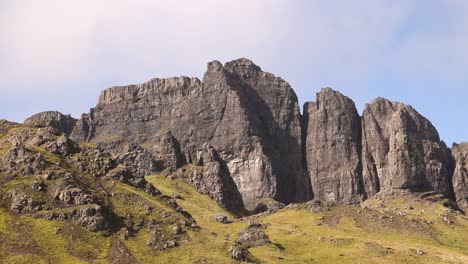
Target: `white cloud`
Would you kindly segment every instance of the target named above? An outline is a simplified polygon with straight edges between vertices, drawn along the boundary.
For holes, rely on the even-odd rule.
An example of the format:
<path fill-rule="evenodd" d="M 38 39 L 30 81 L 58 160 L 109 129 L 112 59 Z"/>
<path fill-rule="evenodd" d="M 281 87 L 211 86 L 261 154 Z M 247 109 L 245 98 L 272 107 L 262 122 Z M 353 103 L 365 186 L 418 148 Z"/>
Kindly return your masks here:
<path fill-rule="evenodd" d="M 87 78 L 92 74 L 115 75 L 136 72 L 151 72 L 169 75 L 171 71 L 201 72 L 204 68 L 199 62 L 217 58 L 226 59 L 236 56 L 251 55 L 268 48 L 269 43 L 275 42 L 275 31 L 280 29 L 279 16 L 287 9 L 286 1 L 222 1 L 216 0 L 194 1 L 129 1 L 109 0 L 97 1 L 91 0 L 77 1 L 47 0 L 37 1 L 12 1 L 7 8 L 0 12 L 0 34 L 3 40 L 0 44 L 2 55 L 0 79 L 5 83 L 13 85 L 22 84 L 20 89 L 29 92 L 37 88 L 42 82 L 76 80 Z M 40 87 L 44 90 L 67 89 L 55 87 Z"/>
<path fill-rule="evenodd" d="M 76 114 L 85 111 L 94 104 L 100 90 L 113 85 L 141 82 L 150 78 L 177 75 L 202 76 L 206 62 L 215 59 L 225 61 L 241 57 L 249 57 L 265 69 L 281 76 L 292 84 L 302 100 L 313 100 L 315 91 L 324 86 L 332 86 L 355 99 L 359 106 L 371 96 L 364 83 L 375 74 L 376 69 L 389 68 L 398 76 L 433 75 L 437 74 L 457 78 L 463 77 L 468 62 L 468 1 L 460 0 L 445 1 L 451 21 L 439 20 L 441 24 L 449 29 L 442 36 L 431 31 L 434 25 L 416 25 L 419 29 L 399 38 L 400 32 L 420 11 L 425 2 L 397 0 L 323 1 L 295 0 L 222 0 L 177 1 L 147 0 L 68 0 L 17 0 L 0 2 L 0 68 L 0 112 L 14 112 L 14 108 L 2 109 L 5 100 L 30 97 L 42 101 L 39 107 L 30 106 L 30 114 L 43 110 L 44 105 Z M 80 97 L 87 101 L 62 101 Z M 438 3 L 430 10 L 437 10 Z M 426 26 L 428 31 L 420 31 Z"/>
<path fill-rule="evenodd" d="M 11 1 L 4 10 L 0 11 L 0 35 L 2 39 L 0 46 L 2 57 L 0 64 L 2 82 L 12 85 L 19 83 L 31 85 L 27 80 L 50 80 L 56 78 L 68 78 L 76 74 L 83 74 L 89 59 L 89 32 L 93 28 L 95 20 L 95 14 L 82 6 L 77 2 L 47 0 L 49 1 Z M 34 89 L 32 86 L 25 86 L 24 90 Z"/>

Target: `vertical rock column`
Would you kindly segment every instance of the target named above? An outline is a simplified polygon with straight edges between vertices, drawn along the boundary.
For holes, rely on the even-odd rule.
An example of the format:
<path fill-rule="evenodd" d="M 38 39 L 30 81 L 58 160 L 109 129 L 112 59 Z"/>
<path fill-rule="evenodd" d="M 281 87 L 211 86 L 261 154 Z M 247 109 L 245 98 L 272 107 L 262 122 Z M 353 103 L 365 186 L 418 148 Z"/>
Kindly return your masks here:
<path fill-rule="evenodd" d="M 302 153 L 301 118 L 297 96 L 289 84 L 281 78 L 264 71 L 248 59 L 242 58 L 226 63 L 224 67 L 229 74 L 229 82 L 237 91 L 246 114 L 251 125 L 249 129 L 255 137 L 259 138 L 261 143 L 261 149 L 267 161 L 264 165 L 271 168 L 271 172 L 265 171 L 265 175 L 271 173 L 277 183 L 274 198 L 285 203 L 311 200 L 309 179 L 302 165 Z"/>
<path fill-rule="evenodd" d="M 360 157 L 361 147 L 360 118 L 352 100 L 338 92 L 326 87 L 318 93 L 316 102 L 307 102 L 304 107 L 305 143 L 305 147 L 307 168 L 310 178 L 315 199 L 323 201 L 343 203 L 355 203 L 361 201 L 361 166 Z"/>
<path fill-rule="evenodd" d="M 453 187 L 455 194 L 456 201 L 459 207 L 466 212 L 468 211 L 468 143 L 463 143 L 461 144 L 454 144 L 452 148 L 452 153 L 455 160 L 455 169 L 452 182 L 453 182 Z"/>

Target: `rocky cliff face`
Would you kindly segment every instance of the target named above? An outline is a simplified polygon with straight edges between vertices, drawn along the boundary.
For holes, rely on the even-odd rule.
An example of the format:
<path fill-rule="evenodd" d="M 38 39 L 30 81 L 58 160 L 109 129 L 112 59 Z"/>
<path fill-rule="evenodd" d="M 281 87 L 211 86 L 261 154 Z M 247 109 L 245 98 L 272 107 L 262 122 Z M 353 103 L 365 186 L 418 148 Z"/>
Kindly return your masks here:
<path fill-rule="evenodd" d="M 363 169 L 363 176 L 366 195 L 369 197 L 382 190 L 389 189 L 408 189 L 420 191 L 433 190 L 452 198 L 451 183 L 451 178 L 453 170 L 450 152 L 444 142 L 440 141 L 437 131 L 428 120 L 423 117 L 410 106 L 390 101 L 382 98 L 378 98 L 366 106 L 362 119 Z"/>
<path fill-rule="evenodd" d="M 461 144 L 456 144 L 452 147 L 452 151 L 455 161 L 456 166 L 455 171 L 453 177 L 453 187 L 455 194 L 456 200 L 459 207 L 466 212 L 468 211 L 468 143 L 463 143 Z"/>
<path fill-rule="evenodd" d="M 362 193 L 361 188 L 361 139 L 360 118 L 353 102 L 348 98 L 330 88 L 326 88 L 317 94 L 317 98 L 316 102 L 309 102 L 304 105 L 305 135 L 305 150 L 308 172 L 310 177 L 315 198 L 324 201 L 334 202 L 353 203 L 360 202 Z"/>
<path fill-rule="evenodd" d="M 64 132 L 65 134 L 70 135 L 74 129 L 77 121 L 69 115 L 63 115 L 62 113 L 55 111 L 48 111 L 46 112 L 38 113 L 25 120 L 24 124 L 36 127 L 46 127 L 50 126 L 60 130 Z"/>
<path fill-rule="evenodd" d="M 86 140 L 97 144 L 115 155 L 122 152 L 129 144 L 138 144 L 155 158 L 161 131 L 170 131 L 180 147 L 181 156 L 185 157 L 183 161 L 172 161 L 177 168 L 183 163 L 192 163 L 194 154 L 207 144 L 215 148 L 226 165 L 245 203 L 250 207 L 254 208 L 256 199 L 270 197 L 284 202 L 305 201 L 311 198 L 309 180 L 302 166 L 302 150 L 300 116 L 297 98 L 291 87 L 283 80 L 263 71 L 249 60 L 240 59 L 228 63 L 224 66 L 217 61 L 209 63 L 203 81 L 193 78 L 184 77 L 165 79 L 154 79 L 144 84 L 110 88 L 102 92 L 98 104 L 89 115 L 80 120 L 71 137 L 79 141 Z M 176 149 L 166 151 L 177 153 Z"/>
<path fill-rule="evenodd" d="M 466 200 L 464 149 L 457 146 L 453 150 L 457 165 L 454 176 L 454 161 L 451 153 L 431 123 L 410 106 L 379 98 L 368 104 L 360 117 L 352 100 L 328 87 L 318 93 L 316 102 L 306 103 L 301 117 L 296 96 L 289 83 L 263 70 L 248 59 L 239 59 L 225 64 L 215 61 L 209 63 L 203 79 L 183 77 L 151 80 L 142 84 L 109 88 L 101 93 L 97 106 L 77 120 L 56 112 L 40 113 L 26 120 L 26 124 L 35 127 L 53 127 L 63 132 L 67 140 L 91 143 L 108 152 L 140 178 L 146 175 L 159 173 L 191 183 L 198 191 L 208 195 L 226 208 L 234 212 L 242 212 L 244 205 L 251 210 L 264 198 L 273 198 L 284 203 L 299 202 L 313 199 L 337 203 L 357 203 L 374 195 L 378 192 L 395 189 L 407 189 L 417 191 L 436 191 L 454 200 L 454 190 L 461 208 Z"/>

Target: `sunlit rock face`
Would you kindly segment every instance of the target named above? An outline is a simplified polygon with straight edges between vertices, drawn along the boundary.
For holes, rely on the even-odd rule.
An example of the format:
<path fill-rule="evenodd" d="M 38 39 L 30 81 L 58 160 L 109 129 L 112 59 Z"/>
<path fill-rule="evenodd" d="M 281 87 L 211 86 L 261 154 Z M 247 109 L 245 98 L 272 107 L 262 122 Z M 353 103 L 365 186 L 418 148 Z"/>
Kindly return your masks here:
<path fill-rule="evenodd" d="M 453 187 L 455 194 L 456 200 L 459 207 L 466 212 L 468 211 L 468 143 L 463 143 L 459 144 L 453 144 L 452 150 L 453 156 L 455 160 L 455 171 L 453 177 Z"/>
<path fill-rule="evenodd" d="M 385 190 L 406 189 L 417 191 L 436 191 L 458 201 L 460 207 L 466 206 L 466 173 L 464 145 L 454 146 L 453 156 L 430 122 L 410 106 L 380 98 L 366 105 L 361 118 L 352 100 L 338 92 L 328 88 L 322 89 L 317 95 L 316 101 L 306 103 L 301 117 L 296 94 L 288 83 L 282 79 L 264 71 L 248 59 L 242 58 L 223 64 L 217 61 L 209 62 L 203 79 L 184 77 L 151 80 L 142 84 L 113 87 L 103 91 L 96 106 L 78 120 L 58 112 L 39 113 L 26 120 L 26 125 L 34 127 L 53 127 L 73 141 L 90 143 L 111 154 L 133 169 L 139 177 L 157 173 L 182 178 L 201 192 L 207 194 L 229 210 L 241 212 L 244 208 L 253 209 L 265 198 L 272 198 L 283 203 L 300 202 L 313 200 L 337 203 L 357 203 Z M 190 165 L 198 166 L 196 171 L 189 170 Z"/>
<path fill-rule="evenodd" d="M 240 59 L 223 65 L 217 61 L 210 62 L 202 82 L 196 78 L 183 77 L 164 79 L 155 79 L 143 84 L 109 88 L 102 92 L 97 105 L 84 120 L 80 120 L 73 134 L 78 139 L 95 143 L 114 154 L 119 154 L 130 144 L 137 144 L 154 156 L 158 156 L 154 149 L 161 144 L 159 139 L 164 131 L 170 131 L 180 148 L 184 160 L 173 163 L 191 163 L 195 152 L 203 149 L 205 145 L 213 146 L 224 161 L 246 205 L 255 206 L 255 200 L 261 198 L 274 198 L 286 202 L 305 201 L 311 198 L 309 180 L 302 166 L 301 119 L 296 95 L 287 82 L 269 73 L 264 72 L 250 60 Z"/>
<path fill-rule="evenodd" d="M 371 196 L 380 190 L 391 189 L 410 189 L 420 191 L 433 190 L 451 197 L 453 196 L 451 189 L 452 163 L 450 152 L 444 142 L 440 141 L 438 133 L 431 123 L 410 106 L 400 103 L 392 102 L 381 97 L 366 105 L 362 119 L 362 127 L 363 177 L 366 195 Z"/>
<path fill-rule="evenodd" d="M 336 91 L 329 88 L 324 88 L 317 95 L 316 102 L 309 102 L 305 104 L 304 109 L 306 153 L 307 167 L 310 178 L 315 199 L 323 201 L 343 203 L 358 203 L 361 199 L 361 131 L 360 118 L 353 102 L 347 97 Z"/>

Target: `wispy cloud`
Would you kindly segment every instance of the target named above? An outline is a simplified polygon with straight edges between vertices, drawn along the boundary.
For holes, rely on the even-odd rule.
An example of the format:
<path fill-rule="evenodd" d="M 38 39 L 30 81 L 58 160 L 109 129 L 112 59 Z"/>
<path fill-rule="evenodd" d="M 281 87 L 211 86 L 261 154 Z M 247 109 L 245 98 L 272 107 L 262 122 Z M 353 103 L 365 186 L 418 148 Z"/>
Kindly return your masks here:
<path fill-rule="evenodd" d="M 419 105 L 429 114 L 422 101 L 418 101 L 417 94 L 424 90 L 428 102 L 429 90 L 436 91 L 442 89 L 434 84 L 451 82 L 445 89 L 458 90 L 466 95 L 468 56 L 468 1 L 460 0 L 435 1 L 407 0 L 310 1 L 306 0 L 201 0 L 197 1 L 127 0 L 89 0 L 73 1 L 51 0 L 20 0 L 16 1 L 0 1 L 0 104 L 0 117 L 20 121 L 29 115 L 42 110 L 57 109 L 77 116 L 95 104 L 99 91 L 110 86 L 144 81 L 150 78 L 178 75 L 201 76 L 206 62 L 215 59 L 225 61 L 241 57 L 249 57 L 265 69 L 281 76 L 292 84 L 302 101 L 314 99 L 315 91 L 324 86 L 333 86 L 356 100 L 359 107 L 377 95 L 400 99 L 402 94 L 414 99 L 411 103 Z"/>

